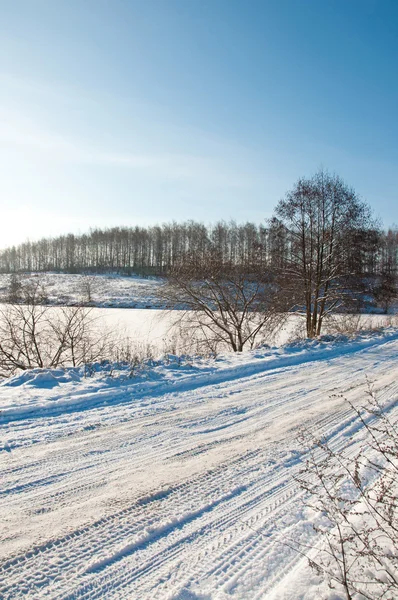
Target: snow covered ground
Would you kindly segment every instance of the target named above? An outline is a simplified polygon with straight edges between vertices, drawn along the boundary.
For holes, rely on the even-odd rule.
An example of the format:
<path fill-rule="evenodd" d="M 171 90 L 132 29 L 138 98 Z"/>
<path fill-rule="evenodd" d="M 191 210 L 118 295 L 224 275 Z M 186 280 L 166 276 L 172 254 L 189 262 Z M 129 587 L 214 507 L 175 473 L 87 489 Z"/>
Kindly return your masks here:
<path fill-rule="evenodd" d="M 21 275 L 23 281 L 37 281 L 38 277 L 45 287 L 49 303 L 55 305 L 74 305 L 88 302 L 87 285 L 90 289 L 91 304 L 93 308 L 92 315 L 107 328 L 123 337 L 128 336 L 139 344 L 150 344 L 161 352 L 169 345 L 169 341 L 173 337 L 172 326 L 178 316 L 179 311 L 166 311 L 158 293 L 163 281 L 159 278 L 147 278 L 122 276 L 113 274 L 89 275 L 49 273 L 39 274 Z M 281 345 L 289 341 L 292 337 L 304 336 L 305 320 L 291 314 L 288 321 L 275 337 L 268 340 L 272 344 Z M 369 328 L 388 325 L 388 321 L 395 317 L 379 314 L 359 314 L 361 327 Z M 0 274 L 0 302 L 6 299 L 10 282 L 10 275 Z M 337 316 L 337 320 L 341 318 L 356 319 L 355 315 Z M 328 326 L 325 322 L 324 332 L 328 332 Z"/>
<path fill-rule="evenodd" d="M 162 278 L 156 277 L 145 278 L 136 275 L 126 276 L 115 274 L 69 274 L 48 272 L 42 273 L 20 274 L 21 281 L 35 281 L 40 280 L 46 289 L 49 303 L 59 305 L 67 305 L 90 301 L 93 306 L 104 308 L 134 308 L 141 309 L 164 308 L 164 301 L 159 298 L 158 292 L 163 282 Z M 5 300 L 10 287 L 10 274 L 0 274 L 0 301 Z M 398 313 L 398 303 L 390 308 L 391 313 Z M 373 307 L 371 312 L 378 313 L 382 310 Z M 369 296 L 368 302 L 372 301 Z"/>
<path fill-rule="evenodd" d="M 157 298 L 156 293 L 161 283 L 161 278 L 149 278 L 121 276 L 113 274 L 95 275 L 65 274 L 51 273 L 37 274 L 33 273 L 29 275 L 21 275 L 23 281 L 40 279 L 45 287 L 48 294 L 48 299 L 50 303 L 61 305 L 75 304 L 88 301 L 88 287 L 90 292 L 90 300 L 97 307 L 137 308 L 145 309 L 152 308 L 161 308 L 164 304 Z M 0 298 L 5 297 L 7 293 L 10 281 L 10 275 L 0 274 Z"/>
<path fill-rule="evenodd" d="M 291 548 L 291 539 L 315 547 L 317 540 L 300 490 L 294 479 L 306 455 L 296 436 L 302 426 L 327 436 L 334 449 L 350 443 L 355 450 L 363 440 L 364 432 L 341 395 L 356 403 L 363 399 L 369 377 L 374 383 L 380 402 L 390 402 L 394 414 L 398 409 L 398 332 L 325 343 L 313 342 L 194 362 L 171 357 L 150 365 L 130 380 L 126 371 L 111 372 L 109 366 L 85 378 L 81 370 L 52 371 L 38 370 L 23 374 L 0 384 L 0 463 L 2 478 L 0 493 L 0 598 L 110 598 L 146 600 L 312 600 L 341 598 L 307 567 L 307 561 Z"/>

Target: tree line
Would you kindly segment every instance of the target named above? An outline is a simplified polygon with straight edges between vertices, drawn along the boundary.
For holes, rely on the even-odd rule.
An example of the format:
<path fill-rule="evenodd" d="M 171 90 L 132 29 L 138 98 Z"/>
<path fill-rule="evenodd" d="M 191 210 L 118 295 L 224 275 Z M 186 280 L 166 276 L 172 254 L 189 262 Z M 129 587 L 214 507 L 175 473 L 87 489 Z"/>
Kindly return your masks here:
<path fill-rule="evenodd" d="M 199 222 L 169 223 L 147 227 L 116 227 L 105 229 L 93 229 L 88 233 L 80 235 L 69 234 L 51 238 L 44 238 L 35 242 L 26 242 L 0 251 L 0 273 L 51 271 L 71 273 L 94 272 L 115 272 L 123 274 L 161 275 L 169 273 L 184 258 L 192 255 L 204 259 L 209 251 L 216 252 L 222 262 L 243 266 L 257 264 L 266 268 L 278 269 L 291 262 L 297 236 L 285 222 L 272 219 L 266 224 L 222 222 L 207 226 Z M 398 268 L 398 230 L 394 228 L 385 231 L 373 226 L 365 229 L 356 228 L 345 246 L 345 260 L 355 272 L 370 275 L 384 273 L 396 275 Z"/>

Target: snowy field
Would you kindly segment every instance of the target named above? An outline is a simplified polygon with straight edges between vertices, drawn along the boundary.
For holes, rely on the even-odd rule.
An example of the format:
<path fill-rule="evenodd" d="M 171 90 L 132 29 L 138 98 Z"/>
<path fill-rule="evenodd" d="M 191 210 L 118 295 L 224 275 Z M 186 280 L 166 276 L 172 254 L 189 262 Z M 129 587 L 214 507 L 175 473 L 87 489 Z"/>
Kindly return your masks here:
<path fill-rule="evenodd" d="M 98 319 L 98 324 L 103 323 L 104 327 L 130 336 L 132 340 L 142 343 L 150 343 L 161 349 L 173 335 L 173 324 L 178 318 L 179 311 L 168 311 L 160 309 L 142 310 L 109 309 L 93 308 L 92 313 L 93 317 Z M 304 318 L 291 314 L 282 328 L 270 336 L 269 343 L 276 346 L 281 346 L 294 339 L 305 337 L 305 323 Z M 343 319 L 352 320 L 364 329 L 372 329 L 380 327 L 387 327 L 392 323 L 398 322 L 396 317 L 381 315 L 352 315 L 348 316 L 336 315 L 335 320 L 340 323 Z M 324 333 L 329 333 L 327 322 L 324 328 Z"/>
<path fill-rule="evenodd" d="M 43 273 L 41 274 L 34 273 L 20 275 L 22 281 L 39 281 L 44 285 L 48 295 L 48 302 L 52 304 L 66 305 L 90 302 L 91 305 L 104 308 L 116 308 L 159 309 L 164 308 L 164 301 L 157 295 L 163 282 L 161 278 L 152 277 L 144 278 L 136 275 L 130 276 L 125 276 L 114 274 L 89 274 L 85 275 L 77 274 Z M 10 274 L 0 274 L 0 301 L 5 300 L 8 292 L 10 281 Z M 392 314 L 398 312 L 398 303 L 391 307 Z M 373 307 L 372 312 L 377 313 L 382 311 Z"/>
<path fill-rule="evenodd" d="M 294 479 L 307 455 L 296 437 L 303 426 L 327 436 L 334 449 L 350 444 L 354 452 L 366 435 L 359 420 L 355 418 L 340 394 L 356 403 L 364 399 L 367 377 L 374 381 L 379 401 L 389 404 L 393 416 L 398 410 L 398 332 L 392 331 L 383 335 L 363 336 L 356 340 L 324 343 L 313 342 L 190 363 L 171 356 L 129 380 L 125 372 L 98 371 L 87 379 L 79 369 L 28 372 L 0 384 L 0 427 L 2 484 L 0 491 L 0 598 L 21 598 L 171 600 L 336 600 L 344 595 L 328 589 L 324 581 L 308 568 L 307 560 L 291 549 L 291 539 L 315 547 L 318 541 L 311 525 L 317 519 L 303 505 L 303 494 Z"/>
<path fill-rule="evenodd" d="M 169 345 L 169 341 L 173 337 L 172 326 L 178 316 L 178 310 L 174 315 L 169 311 L 164 310 L 164 304 L 157 294 L 163 281 L 159 278 L 142 278 L 135 276 L 130 277 L 111 274 L 93 275 L 44 273 L 40 274 L 22 275 L 23 281 L 40 281 L 44 284 L 48 297 L 48 303 L 56 305 L 73 305 L 88 301 L 88 286 L 90 290 L 90 303 L 93 307 L 92 314 L 107 329 L 122 336 L 128 336 L 139 344 L 150 344 L 161 352 Z M 304 337 L 305 333 L 304 320 L 292 315 L 277 336 L 266 341 L 270 344 L 278 346 L 286 343 L 296 337 Z M 378 314 L 364 314 L 359 317 L 361 328 L 386 327 L 394 317 Z M 6 299 L 10 279 L 10 275 L 0 274 L 0 302 Z M 325 323 L 324 333 L 328 333 L 328 327 Z M 395 307 L 394 313 L 398 313 L 398 307 Z M 333 329 L 330 333 L 337 333 Z M 350 317 L 355 320 L 355 316 Z"/>
<path fill-rule="evenodd" d="M 146 309 L 151 308 L 160 308 L 164 305 L 155 295 L 161 284 L 161 278 L 143 278 L 135 276 L 129 277 L 112 274 L 106 275 L 91 275 L 46 273 L 42 274 L 21 275 L 23 281 L 35 281 L 40 280 L 45 286 L 50 303 L 61 305 L 75 304 L 88 301 L 88 289 L 90 293 L 90 301 L 95 305 L 101 307 L 136 308 Z M 10 275 L 0 274 L 0 299 L 6 296 L 10 280 Z"/>

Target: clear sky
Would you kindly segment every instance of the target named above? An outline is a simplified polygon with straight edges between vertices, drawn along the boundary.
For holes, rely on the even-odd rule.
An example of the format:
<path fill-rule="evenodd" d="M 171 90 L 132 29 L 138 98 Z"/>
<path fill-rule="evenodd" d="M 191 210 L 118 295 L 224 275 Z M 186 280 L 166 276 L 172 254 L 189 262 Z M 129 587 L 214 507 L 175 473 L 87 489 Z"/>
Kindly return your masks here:
<path fill-rule="evenodd" d="M 0 0 L 0 247 L 30 239 L 70 232 L 83 232 L 94 226 L 149 224 L 194 219 L 208 223 L 220 219 L 259 222 L 271 216 L 274 205 L 300 176 L 313 174 L 320 166 L 338 173 L 370 203 L 386 226 L 398 221 L 398 0 Z"/>

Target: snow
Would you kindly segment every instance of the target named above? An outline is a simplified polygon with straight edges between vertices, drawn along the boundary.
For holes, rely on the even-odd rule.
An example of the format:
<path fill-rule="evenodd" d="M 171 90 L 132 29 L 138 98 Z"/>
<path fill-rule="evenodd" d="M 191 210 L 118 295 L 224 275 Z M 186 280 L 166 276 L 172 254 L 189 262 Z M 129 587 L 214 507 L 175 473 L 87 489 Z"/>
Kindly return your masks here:
<path fill-rule="evenodd" d="M 89 378 L 82 369 L 32 370 L 0 383 L 0 454 L 2 481 L 0 492 L 0 598 L 116 598 L 144 600 L 307 600 L 344 598 L 338 589 L 330 590 L 293 547 L 292 540 L 316 549 L 319 541 L 312 527 L 315 517 L 305 506 L 303 493 L 295 480 L 306 454 L 298 440 L 299 430 L 304 427 L 326 437 L 335 449 L 351 443 L 354 452 L 364 440 L 364 429 L 343 398 L 356 404 L 363 399 L 370 378 L 380 401 L 393 413 L 398 412 L 397 330 L 383 333 L 260 349 L 240 355 L 224 355 L 212 360 L 170 357 L 149 362 L 131 379 L 126 368 L 98 364 Z"/>
<path fill-rule="evenodd" d="M 72 305 L 84 303 L 92 307 L 91 317 L 98 319 L 98 324 L 123 337 L 127 336 L 138 345 L 150 345 L 161 352 L 169 345 L 173 337 L 172 327 L 179 316 L 179 311 L 164 310 L 164 301 L 159 298 L 159 291 L 164 280 L 153 277 L 125 276 L 114 274 L 90 274 L 86 275 L 54 273 L 31 274 L 21 274 L 22 280 L 27 282 L 40 280 L 46 290 L 49 304 L 54 306 L 54 311 L 58 310 L 57 306 Z M 292 336 L 304 336 L 305 320 L 292 314 L 280 332 L 269 343 L 280 345 L 286 344 Z M 378 314 L 363 314 L 359 316 L 361 328 L 380 326 L 384 327 L 395 317 Z M 11 275 L 0 274 L 0 302 L 6 300 Z M 90 287 L 91 301 L 87 301 L 86 279 Z M 325 322 L 324 331 L 328 331 L 328 326 Z M 337 319 L 343 316 L 337 314 Z M 354 320 L 357 316 L 351 315 Z"/>
<path fill-rule="evenodd" d="M 157 291 L 162 282 L 161 278 L 145 278 L 137 276 L 123 276 L 115 274 L 86 275 L 74 274 L 48 273 L 39 274 L 33 273 L 20 275 L 25 282 L 40 280 L 45 287 L 50 304 L 63 305 L 75 304 L 88 301 L 87 284 L 90 288 L 92 305 L 99 307 L 130 308 L 148 309 L 153 308 L 160 308 L 164 305 L 157 297 Z M 0 274 L 0 298 L 7 295 L 10 278 L 8 274 Z"/>
<path fill-rule="evenodd" d="M 0 424 L 18 419 L 76 411 L 82 411 L 107 404 L 129 403 L 151 397 L 161 397 L 171 391 L 183 393 L 213 384 L 218 384 L 259 374 L 264 377 L 267 372 L 274 373 L 295 365 L 302 365 L 315 361 L 327 361 L 336 356 L 341 357 L 368 347 L 376 348 L 378 344 L 384 345 L 387 339 L 398 339 L 397 331 L 392 329 L 381 333 L 364 335 L 351 339 L 341 337 L 299 342 L 280 347 L 258 349 L 246 354 L 233 353 L 222 355 L 213 360 L 168 355 L 160 360 L 147 360 L 135 374 L 131 375 L 129 365 L 94 365 L 94 372 L 88 378 L 85 367 L 61 369 L 32 369 L 0 382 Z"/>

